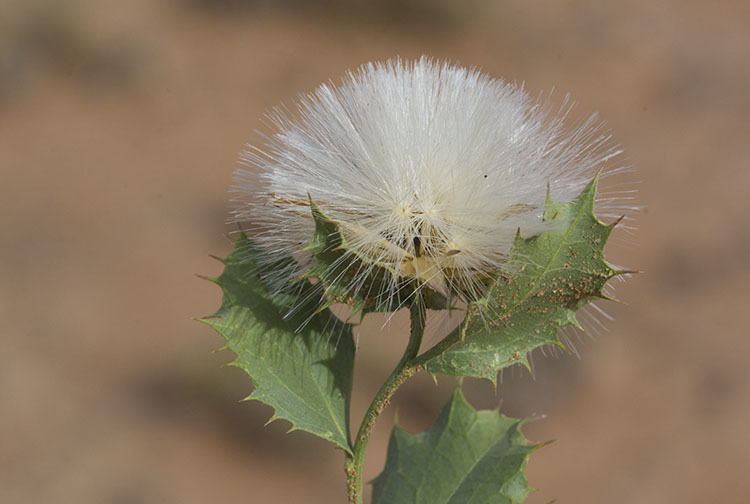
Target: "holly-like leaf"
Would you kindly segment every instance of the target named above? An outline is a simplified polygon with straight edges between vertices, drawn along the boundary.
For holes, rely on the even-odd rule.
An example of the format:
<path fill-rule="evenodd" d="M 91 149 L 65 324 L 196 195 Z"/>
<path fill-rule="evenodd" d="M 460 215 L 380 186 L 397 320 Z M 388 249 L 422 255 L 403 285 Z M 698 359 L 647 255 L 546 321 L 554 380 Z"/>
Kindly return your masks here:
<path fill-rule="evenodd" d="M 277 293 L 268 286 L 267 278 L 291 266 L 292 259 L 288 257 L 272 258 L 243 233 L 236 242 L 233 253 L 223 261 L 225 269 L 215 281 L 223 289 L 223 303 L 217 313 L 202 320 L 219 332 L 227 341 L 226 349 L 236 353 L 237 359 L 231 364 L 244 370 L 254 381 L 254 390 L 247 399 L 261 401 L 276 409 L 271 420 L 282 418 L 292 423 L 292 430 L 305 430 L 330 441 L 347 451 L 351 451 L 349 427 L 349 407 L 355 350 L 351 326 L 340 321 L 327 309 L 316 311 L 322 295 L 320 287 L 312 284 L 307 279 L 300 280 L 287 291 Z"/>
<path fill-rule="evenodd" d="M 615 270 L 604 259 L 603 248 L 615 223 L 610 225 L 603 224 L 594 216 L 594 205 L 597 183 L 595 178 L 576 199 L 566 204 L 556 204 L 549 200 L 544 218 L 551 222 L 551 229 L 530 238 L 517 237 L 508 257 L 509 274 L 498 277 L 483 300 L 468 307 L 465 319 L 453 333 L 415 361 L 432 373 L 487 378 L 494 382 L 500 369 L 519 362 L 528 367 L 527 353 L 543 345 L 562 345 L 558 336 L 559 328 L 571 325 L 579 327 L 574 314 L 578 308 L 598 298 L 608 298 L 601 292 L 607 281 L 622 272 Z"/>
<path fill-rule="evenodd" d="M 502 504 L 521 503 L 530 492 L 523 472 L 529 456 L 538 446 L 530 446 L 519 430 L 525 421 L 502 416 L 497 411 L 475 410 L 463 397 L 461 390 L 457 388 L 432 428 L 420 434 L 409 434 L 396 425 L 391 435 L 385 469 L 373 482 L 373 504 Z"/>

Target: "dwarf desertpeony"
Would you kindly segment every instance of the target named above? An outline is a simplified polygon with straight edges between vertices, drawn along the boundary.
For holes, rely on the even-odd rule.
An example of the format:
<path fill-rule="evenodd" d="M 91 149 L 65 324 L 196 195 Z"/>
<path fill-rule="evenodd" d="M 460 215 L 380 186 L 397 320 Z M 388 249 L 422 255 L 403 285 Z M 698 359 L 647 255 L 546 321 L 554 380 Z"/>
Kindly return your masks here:
<path fill-rule="evenodd" d="M 571 201 L 616 152 L 594 116 L 574 127 L 564 125 L 568 104 L 555 113 L 548 104 L 530 98 L 522 88 L 476 71 L 424 58 L 410 63 L 397 59 L 382 63 L 370 63 L 346 75 L 341 85 L 325 84 L 300 99 L 293 114 L 277 109 L 268 116 L 274 129 L 263 149 L 251 147 L 240 155 L 244 167 L 235 173 L 236 208 L 232 220 L 242 223 L 259 244 L 274 253 L 292 254 L 297 265 L 277 276 L 278 288 L 310 268 L 311 255 L 304 250 L 316 229 L 311 213 L 311 202 L 341 231 L 346 248 L 339 261 L 349 261 L 356 271 L 348 285 L 353 292 L 363 288 L 376 268 L 382 268 L 393 281 L 383 284 L 394 286 L 408 278 L 445 296 L 471 302 L 482 296 L 487 279 L 502 274 L 507 254 L 518 232 L 527 237 L 544 231 L 550 225 L 542 219 L 548 190 L 555 202 Z M 621 213 L 620 202 L 611 199 L 603 215 Z M 397 291 L 393 286 L 378 294 L 386 299 Z"/>

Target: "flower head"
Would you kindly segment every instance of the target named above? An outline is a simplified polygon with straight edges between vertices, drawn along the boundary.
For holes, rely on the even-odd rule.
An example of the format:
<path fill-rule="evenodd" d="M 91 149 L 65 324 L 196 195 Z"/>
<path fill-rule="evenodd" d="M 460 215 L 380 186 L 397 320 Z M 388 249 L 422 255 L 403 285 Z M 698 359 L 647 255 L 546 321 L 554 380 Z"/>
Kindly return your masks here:
<path fill-rule="evenodd" d="M 240 155 L 245 168 L 237 170 L 234 178 L 238 204 L 232 220 L 250 224 L 252 233 L 266 249 L 295 255 L 298 266 L 278 277 L 279 285 L 309 268 L 310 255 L 303 250 L 312 237 L 315 226 L 309 209 L 311 202 L 339 228 L 347 246 L 343 259 L 358 263 L 351 289 L 361 289 L 374 268 L 383 268 L 395 280 L 412 279 L 421 287 L 472 302 L 481 296 L 488 277 L 500 275 L 509 250 L 518 231 L 527 236 L 540 233 L 550 226 L 542 218 L 549 189 L 557 202 L 570 201 L 617 151 L 609 143 L 609 136 L 601 132 L 595 116 L 571 129 L 563 126 L 569 105 L 554 113 L 548 104 L 532 100 L 523 89 L 473 70 L 423 58 L 410 63 L 397 59 L 382 63 L 370 63 L 347 75 L 341 85 L 325 84 L 299 99 L 294 115 L 277 108 L 269 117 L 274 129 L 264 149 L 250 147 Z"/>

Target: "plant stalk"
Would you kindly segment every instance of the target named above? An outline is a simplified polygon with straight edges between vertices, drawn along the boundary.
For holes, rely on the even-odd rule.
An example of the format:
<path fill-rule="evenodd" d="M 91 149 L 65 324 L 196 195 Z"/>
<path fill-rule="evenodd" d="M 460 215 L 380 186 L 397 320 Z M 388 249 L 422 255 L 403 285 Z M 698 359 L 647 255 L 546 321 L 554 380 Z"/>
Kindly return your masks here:
<path fill-rule="evenodd" d="M 411 327 L 409 341 L 402 358 L 381 387 L 367 410 L 354 440 L 352 454 L 347 456 L 345 467 L 347 478 L 348 499 L 350 504 L 362 504 L 363 500 L 362 482 L 364 457 L 366 448 L 371 434 L 378 417 L 389 404 L 391 398 L 395 392 L 405 381 L 416 373 L 420 367 L 409 363 L 417 356 L 420 347 L 425 327 L 426 308 L 419 297 L 417 295 L 410 306 Z"/>

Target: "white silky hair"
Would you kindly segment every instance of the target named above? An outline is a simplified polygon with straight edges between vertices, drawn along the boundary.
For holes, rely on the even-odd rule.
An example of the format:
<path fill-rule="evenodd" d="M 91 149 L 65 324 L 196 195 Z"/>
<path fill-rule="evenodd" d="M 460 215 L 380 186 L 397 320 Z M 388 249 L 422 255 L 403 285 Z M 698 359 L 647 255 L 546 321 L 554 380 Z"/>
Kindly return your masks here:
<path fill-rule="evenodd" d="M 324 84 L 311 93 L 300 96 L 293 113 L 277 109 L 268 115 L 273 130 L 263 148 L 249 146 L 240 155 L 242 167 L 235 172 L 233 221 L 240 223 L 259 244 L 273 253 L 290 254 L 297 259 L 296 267 L 274 274 L 273 282 L 279 289 L 310 267 L 311 255 L 301 250 L 310 242 L 315 228 L 309 205 L 310 200 L 341 229 L 348 247 L 345 259 L 359 265 L 350 289 L 362 289 L 375 264 L 385 266 L 395 276 L 413 276 L 437 290 L 470 303 L 482 295 L 481 276 L 502 269 L 517 232 L 527 237 L 548 230 L 550 223 L 542 220 L 548 187 L 554 202 L 570 202 L 597 173 L 612 174 L 625 169 L 608 165 L 619 152 L 595 115 L 572 127 L 565 122 L 572 105 L 566 97 L 560 107 L 553 109 L 548 100 L 533 100 L 521 87 L 466 68 L 424 57 L 412 62 L 396 58 L 383 63 L 369 63 L 346 75 L 340 85 Z M 601 217 L 614 219 L 632 210 L 628 191 L 605 196 L 598 204 Z M 387 298 L 395 292 L 377 293 Z"/>

